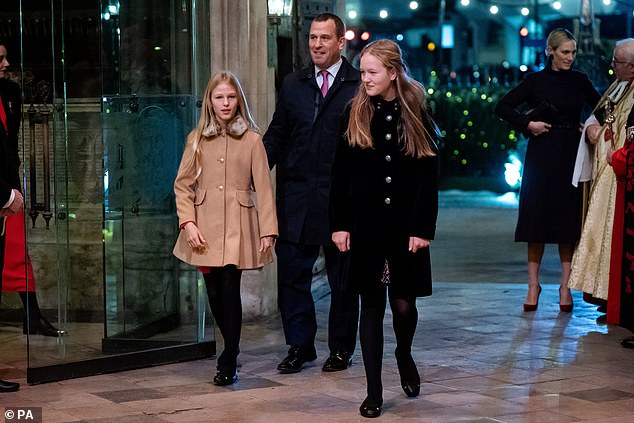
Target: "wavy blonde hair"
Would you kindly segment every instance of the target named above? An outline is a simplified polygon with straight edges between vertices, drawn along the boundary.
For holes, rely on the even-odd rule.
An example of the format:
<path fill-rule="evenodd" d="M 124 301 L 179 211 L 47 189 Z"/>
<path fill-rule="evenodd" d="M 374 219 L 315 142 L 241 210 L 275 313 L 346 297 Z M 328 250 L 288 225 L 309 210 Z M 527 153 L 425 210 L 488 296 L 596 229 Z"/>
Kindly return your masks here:
<path fill-rule="evenodd" d="M 366 45 L 361 52 L 360 57 L 369 54 L 378 59 L 389 72 L 396 71 L 396 79 L 392 82 L 395 86 L 397 95 L 402 111 L 398 124 L 399 140 L 406 155 L 418 158 L 424 157 L 435 156 L 434 145 L 434 134 L 429 131 L 433 128 L 427 128 L 424 122 L 434 123 L 426 105 L 426 98 L 424 87 L 410 76 L 402 57 L 401 49 L 395 42 L 385 39 L 381 39 Z M 374 107 L 362 82 L 357 94 L 352 100 L 349 124 L 345 135 L 350 146 L 358 146 L 362 148 L 373 148 L 373 143 L 370 131 L 370 125 L 374 112 Z"/>
<path fill-rule="evenodd" d="M 221 124 L 217 118 L 213 109 L 212 96 L 214 89 L 221 83 L 225 82 L 232 86 L 236 91 L 238 95 L 238 106 L 233 120 L 240 117 L 249 129 L 255 132 L 259 132 L 259 129 L 252 115 L 248 105 L 244 91 L 237 77 L 231 71 L 223 70 L 213 75 L 208 82 L 203 98 L 200 117 L 195 131 L 195 135 L 192 147 L 193 151 L 192 160 L 188 165 L 187 169 L 196 168 L 196 179 L 201 174 L 202 170 L 200 165 L 201 147 L 203 141 L 208 141 L 213 137 L 208 137 L 203 134 L 207 129 L 211 127 L 213 133 L 220 133 L 223 128 Z"/>

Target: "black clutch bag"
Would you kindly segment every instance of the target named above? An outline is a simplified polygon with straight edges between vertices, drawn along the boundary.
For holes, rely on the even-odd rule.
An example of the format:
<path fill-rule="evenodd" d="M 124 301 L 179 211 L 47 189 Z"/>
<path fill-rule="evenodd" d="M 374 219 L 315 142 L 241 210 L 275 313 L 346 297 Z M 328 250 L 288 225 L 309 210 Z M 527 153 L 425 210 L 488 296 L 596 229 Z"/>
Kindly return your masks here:
<path fill-rule="evenodd" d="M 540 121 L 548 123 L 555 121 L 559 112 L 558 108 L 549 102 L 544 100 L 535 107 L 525 112 L 525 115 L 532 121 Z"/>

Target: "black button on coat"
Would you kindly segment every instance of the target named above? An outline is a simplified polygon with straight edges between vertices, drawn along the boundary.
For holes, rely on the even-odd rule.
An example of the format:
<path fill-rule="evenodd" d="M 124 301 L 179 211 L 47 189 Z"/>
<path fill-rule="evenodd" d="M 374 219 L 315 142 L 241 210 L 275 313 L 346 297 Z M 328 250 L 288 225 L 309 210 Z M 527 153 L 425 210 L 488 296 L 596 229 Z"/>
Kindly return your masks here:
<path fill-rule="evenodd" d="M 400 108 L 397 101 L 387 102 L 373 98 L 375 109 L 371 124 L 371 133 L 375 148 L 350 147 L 343 135 L 349 116 L 349 108 L 346 113 L 333 168 L 330 210 L 330 231 L 350 231 L 350 283 L 361 293 L 366 286 L 380 283 L 384 265 L 387 259 L 390 272 L 390 289 L 398 295 L 431 296 L 432 287 L 430 248 L 419 249 L 415 254 L 408 251 L 409 238 L 413 236 L 430 240 L 434 239 L 438 207 L 437 156 L 417 159 L 406 155 L 399 144 L 397 127 L 400 116 Z M 434 135 L 434 128 L 430 126 L 427 130 Z"/>

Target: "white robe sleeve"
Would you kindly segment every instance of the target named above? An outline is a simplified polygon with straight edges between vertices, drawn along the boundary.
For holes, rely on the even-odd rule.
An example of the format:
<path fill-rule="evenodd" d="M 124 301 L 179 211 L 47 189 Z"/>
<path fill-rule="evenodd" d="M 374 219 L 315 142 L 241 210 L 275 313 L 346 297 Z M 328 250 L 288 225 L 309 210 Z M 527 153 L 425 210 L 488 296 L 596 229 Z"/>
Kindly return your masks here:
<path fill-rule="evenodd" d="M 589 125 L 597 123 L 599 122 L 593 114 L 585 121 L 583 130 L 581 135 L 572 178 L 572 185 L 577 187 L 579 182 L 586 182 L 592 180 L 592 169 L 594 146 L 586 141 L 586 130 Z"/>

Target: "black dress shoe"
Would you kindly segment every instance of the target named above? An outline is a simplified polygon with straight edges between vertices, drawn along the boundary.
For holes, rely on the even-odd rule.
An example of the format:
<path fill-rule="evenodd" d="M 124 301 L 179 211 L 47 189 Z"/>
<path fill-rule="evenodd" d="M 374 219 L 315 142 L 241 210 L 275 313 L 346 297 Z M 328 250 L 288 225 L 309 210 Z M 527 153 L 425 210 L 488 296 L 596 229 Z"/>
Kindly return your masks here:
<path fill-rule="evenodd" d="M 396 353 L 397 363 L 399 371 L 402 389 L 408 397 L 417 397 L 420 392 L 420 377 L 414 361 L 411 354 L 402 354 Z"/>
<path fill-rule="evenodd" d="M 20 386 L 19 383 L 12 382 L 1 380 L 0 381 L 0 392 L 13 392 L 18 391 Z"/>
<path fill-rule="evenodd" d="M 380 416 L 382 411 L 381 407 L 382 405 L 382 401 L 377 402 L 369 400 L 370 399 L 366 398 L 361 405 L 359 409 L 361 416 L 368 418 L 375 418 Z"/>
<path fill-rule="evenodd" d="M 288 354 L 277 367 L 278 371 L 283 374 L 297 373 L 301 371 L 305 363 L 313 361 L 317 358 L 315 348 L 312 348 L 294 346 L 289 349 Z"/>
<path fill-rule="evenodd" d="M 32 318 L 27 321 L 25 318 L 23 321 L 23 334 L 35 335 L 38 334 L 45 336 L 54 337 L 58 337 L 60 332 L 43 316 L 41 315 L 36 318 Z"/>
<path fill-rule="evenodd" d="M 323 365 L 322 371 L 327 372 L 332 372 L 346 370 L 350 366 L 352 362 L 352 358 L 348 353 L 344 352 L 337 352 L 329 354 L 330 355 Z"/>
<path fill-rule="evenodd" d="M 217 386 L 227 386 L 233 384 L 238 381 L 238 377 L 237 372 L 234 372 L 233 375 L 228 375 L 221 373 L 223 372 L 218 371 L 216 375 L 214 377 L 212 381 L 213 384 Z"/>
<path fill-rule="evenodd" d="M 621 341 L 621 346 L 625 348 L 632 349 L 634 349 L 634 336 L 629 336 L 631 337 L 626 338 Z"/>

